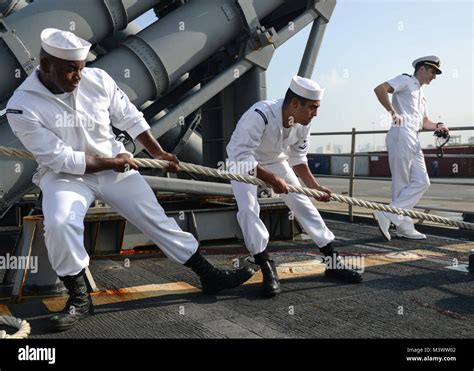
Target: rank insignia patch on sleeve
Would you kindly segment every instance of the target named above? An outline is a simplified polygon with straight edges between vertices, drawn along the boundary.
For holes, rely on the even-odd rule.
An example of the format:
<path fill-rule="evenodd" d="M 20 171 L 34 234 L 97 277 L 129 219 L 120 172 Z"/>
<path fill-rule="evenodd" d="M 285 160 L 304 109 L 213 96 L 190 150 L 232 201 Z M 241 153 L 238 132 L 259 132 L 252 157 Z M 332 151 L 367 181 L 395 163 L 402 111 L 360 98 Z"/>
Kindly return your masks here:
<path fill-rule="evenodd" d="M 11 113 L 9 114 L 23 114 L 23 111 L 22 110 L 14 109 L 7 109 L 6 112 L 7 114 Z"/>

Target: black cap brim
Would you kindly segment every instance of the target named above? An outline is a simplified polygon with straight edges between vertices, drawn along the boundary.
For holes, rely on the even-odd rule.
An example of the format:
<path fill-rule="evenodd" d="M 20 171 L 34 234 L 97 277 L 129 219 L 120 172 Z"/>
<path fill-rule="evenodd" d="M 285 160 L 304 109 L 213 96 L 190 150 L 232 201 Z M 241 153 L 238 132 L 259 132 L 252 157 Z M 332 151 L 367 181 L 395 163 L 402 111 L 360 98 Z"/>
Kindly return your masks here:
<path fill-rule="evenodd" d="M 435 64 L 428 62 L 424 62 L 423 64 L 433 67 L 436 71 L 436 74 L 442 74 L 442 72 L 439 67 Z"/>

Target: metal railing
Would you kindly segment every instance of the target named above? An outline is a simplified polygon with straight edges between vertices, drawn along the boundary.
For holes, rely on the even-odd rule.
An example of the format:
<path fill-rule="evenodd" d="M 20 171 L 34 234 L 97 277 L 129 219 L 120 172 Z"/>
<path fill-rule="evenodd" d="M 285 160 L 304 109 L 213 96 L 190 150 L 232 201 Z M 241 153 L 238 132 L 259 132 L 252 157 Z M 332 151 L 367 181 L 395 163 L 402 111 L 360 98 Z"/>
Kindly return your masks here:
<path fill-rule="evenodd" d="M 351 149 L 350 153 L 342 154 L 326 154 L 332 156 L 350 157 L 349 175 L 335 175 L 317 174 L 318 177 L 329 178 L 340 178 L 349 180 L 349 197 L 354 197 L 354 184 L 355 180 L 366 180 L 387 181 L 387 178 L 362 176 L 356 176 L 356 157 L 383 156 L 388 156 L 388 153 L 380 153 L 376 151 L 372 153 L 356 153 L 355 151 L 357 135 L 379 134 L 386 134 L 389 130 L 364 130 L 358 131 L 352 127 L 352 131 L 340 132 L 325 132 L 311 133 L 310 136 L 318 136 L 351 135 Z M 469 183 L 445 181 L 430 180 L 431 184 L 455 185 L 460 186 L 473 186 L 473 183 Z M 449 158 L 474 158 L 474 155 L 470 154 L 447 154 L 442 157 Z M 450 132 L 457 131 L 463 131 L 474 130 L 474 126 L 468 126 L 464 127 L 457 127 L 449 128 Z M 462 210 L 458 210 L 442 208 L 431 207 L 428 209 L 433 210 L 462 213 L 466 211 Z M 353 222 L 353 205 L 348 205 L 349 222 Z M 424 157 L 436 157 L 436 154 L 425 154 Z M 420 132 L 434 132 L 429 130 L 423 130 Z M 426 209 L 426 207 L 417 207 L 420 208 Z"/>

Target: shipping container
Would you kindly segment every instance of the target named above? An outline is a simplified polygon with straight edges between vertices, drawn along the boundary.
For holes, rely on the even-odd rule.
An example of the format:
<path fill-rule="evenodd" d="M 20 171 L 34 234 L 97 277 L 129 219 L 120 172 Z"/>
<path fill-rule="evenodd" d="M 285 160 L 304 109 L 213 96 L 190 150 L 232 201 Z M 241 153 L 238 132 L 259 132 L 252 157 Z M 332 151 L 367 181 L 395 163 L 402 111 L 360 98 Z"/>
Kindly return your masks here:
<path fill-rule="evenodd" d="M 309 154 L 307 155 L 308 161 L 308 165 L 312 173 L 312 174 L 329 175 L 331 170 L 331 157 L 330 155 L 318 154 Z"/>
<path fill-rule="evenodd" d="M 376 153 L 369 153 L 369 176 L 374 177 L 391 177 L 388 159 L 387 152 L 378 152 Z"/>
<path fill-rule="evenodd" d="M 463 153 L 464 154 L 474 155 L 474 146 L 447 146 L 443 148 L 444 154 L 455 155 L 453 154 L 459 155 L 459 158 L 447 157 L 440 158 L 434 157 L 425 157 L 425 162 L 429 176 L 433 178 L 440 177 L 457 177 L 461 178 L 470 177 L 474 177 L 474 158 L 462 158 Z M 371 152 L 369 158 L 369 173 L 371 177 L 391 177 L 388 160 L 387 152 Z M 437 149 L 435 148 L 423 149 L 424 155 L 436 155 Z"/>
<path fill-rule="evenodd" d="M 350 156 L 331 156 L 331 175 L 345 175 L 350 176 L 351 172 L 351 160 Z M 356 157 L 355 165 L 355 176 L 369 176 L 369 162 L 367 157 Z"/>

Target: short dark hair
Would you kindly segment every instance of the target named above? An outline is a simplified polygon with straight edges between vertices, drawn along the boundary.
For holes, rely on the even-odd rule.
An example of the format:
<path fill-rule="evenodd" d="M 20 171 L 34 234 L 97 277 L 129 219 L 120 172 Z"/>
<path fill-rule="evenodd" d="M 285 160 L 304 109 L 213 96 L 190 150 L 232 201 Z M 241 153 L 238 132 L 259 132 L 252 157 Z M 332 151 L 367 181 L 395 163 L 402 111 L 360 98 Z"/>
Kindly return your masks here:
<path fill-rule="evenodd" d="M 291 102 L 293 98 L 296 98 L 300 103 L 300 104 L 304 106 L 309 100 L 300 96 L 296 94 L 290 89 L 288 89 L 285 95 L 284 102 L 283 100 L 283 105 L 284 107 L 288 106 Z"/>
<path fill-rule="evenodd" d="M 52 55 L 47 52 L 42 48 L 40 50 L 40 62 L 43 59 L 47 59 L 53 62 L 56 61 L 61 61 L 63 60 L 59 58 Z"/>
<path fill-rule="evenodd" d="M 40 50 L 40 60 L 45 58 L 47 59 L 51 59 L 52 56 L 48 53 L 42 48 Z"/>
<path fill-rule="evenodd" d="M 425 62 L 420 62 L 415 65 L 415 69 L 414 74 L 416 74 L 418 70 L 422 67 L 425 67 L 425 69 L 431 69 L 436 71 L 436 69 L 434 67 L 424 63 Z"/>

